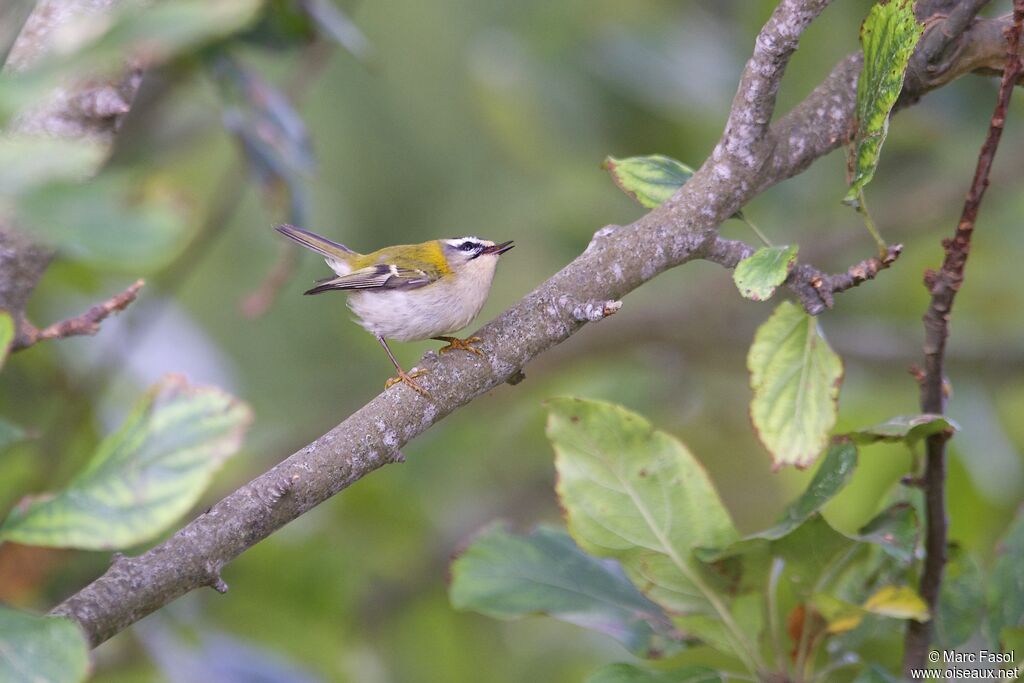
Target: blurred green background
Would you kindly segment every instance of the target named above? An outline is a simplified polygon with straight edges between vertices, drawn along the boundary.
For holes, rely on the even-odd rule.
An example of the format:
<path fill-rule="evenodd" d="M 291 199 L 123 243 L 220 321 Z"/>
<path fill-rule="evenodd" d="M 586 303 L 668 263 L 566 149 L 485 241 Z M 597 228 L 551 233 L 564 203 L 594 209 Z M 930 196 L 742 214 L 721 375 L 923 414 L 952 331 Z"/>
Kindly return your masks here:
<path fill-rule="evenodd" d="M 810 476 L 797 470 L 774 473 L 749 424 L 745 355 L 754 330 L 773 307 L 743 300 L 721 267 L 696 262 L 665 274 L 627 298 L 619 314 L 580 333 L 526 367 L 526 382 L 482 396 L 403 449 L 407 462 L 375 473 L 243 555 L 223 572 L 231 592 L 198 591 L 97 649 L 95 681 L 188 680 L 175 648 L 243 661 L 275 657 L 289 678 L 363 683 L 577 681 L 601 662 L 629 658 L 614 641 L 545 618 L 509 624 L 451 610 L 446 597 L 446 565 L 473 532 L 498 517 L 521 529 L 557 520 L 551 450 L 543 436 L 543 398 L 571 394 L 621 402 L 681 438 L 707 467 L 742 532 L 764 527 Z M 284 89 L 297 88 L 317 167 L 300 181 L 309 189 L 309 228 L 364 252 L 390 244 L 469 234 L 518 244 L 502 261 L 481 323 L 503 310 L 578 254 L 600 226 L 628 223 L 642 214 L 599 167 L 605 156 L 665 153 L 697 167 L 716 142 L 753 38 L 775 3 L 767 0 L 494 0 L 339 2 L 373 47 L 368 62 L 340 49 L 306 53 L 245 43 L 230 47 L 236 60 Z M 257 318 L 243 314 L 242 305 L 275 265 L 283 242 L 270 228 L 285 217 L 280 195 L 248 182 L 236 141 L 221 124 L 222 108 L 211 76 L 185 76 L 173 65 L 151 74 L 119 140 L 114 160 L 158 189 L 171 187 L 190 212 L 190 246 L 150 279 L 139 300 L 96 336 L 43 344 L 11 358 L 0 380 L 0 413 L 39 435 L 3 453 L 0 506 L 65 483 L 146 386 L 168 370 L 224 387 L 251 404 L 257 417 L 243 452 L 227 464 L 199 510 L 322 434 L 379 392 L 392 367 L 374 339 L 351 321 L 342 295 L 305 298 L 300 293 L 328 270 L 312 253 L 296 254 L 296 267 L 269 308 Z M 874 282 L 842 295 L 820 323 L 847 365 L 838 431 L 917 411 L 917 389 L 906 368 L 922 358 L 923 269 L 939 265 L 940 242 L 955 226 L 995 96 L 996 81 L 966 77 L 896 116 L 868 199 L 884 237 L 907 245 L 902 259 Z M 951 536 L 989 565 L 995 542 L 1024 495 L 1024 296 L 1017 284 L 1024 240 L 1021 228 L 1024 130 L 1011 115 L 954 317 L 947 370 L 954 389 L 949 413 L 963 427 L 954 442 L 949 484 Z M 753 201 L 744 211 L 777 243 L 800 243 L 802 259 L 837 271 L 874 253 L 858 216 L 838 203 L 845 190 L 845 160 L 839 151 Z M 0 554 L 1 598 L 19 606 L 47 609 L 103 571 L 110 555 L 7 547 Z M 781 111 L 800 101 L 857 42 L 857 27 L 872 3 L 862 0 L 832 5 L 806 34 L 782 85 Z M 826 511 L 834 525 L 853 531 L 882 506 L 912 463 L 903 446 L 875 446 L 864 450 L 853 483 Z M 63 258 L 51 268 L 31 303 L 34 320 L 48 322 L 79 311 L 137 278 L 130 265 L 115 274 Z M 433 344 L 394 345 L 406 368 Z M 723 233 L 754 242 L 745 225 L 730 221 Z M 240 204 L 230 201 L 241 180 Z"/>

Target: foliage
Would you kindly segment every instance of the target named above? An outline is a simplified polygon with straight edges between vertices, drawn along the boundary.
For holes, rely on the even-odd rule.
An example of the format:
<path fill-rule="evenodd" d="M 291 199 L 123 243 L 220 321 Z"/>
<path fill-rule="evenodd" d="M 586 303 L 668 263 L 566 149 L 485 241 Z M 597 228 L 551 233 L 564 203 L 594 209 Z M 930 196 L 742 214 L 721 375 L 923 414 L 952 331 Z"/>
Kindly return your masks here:
<path fill-rule="evenodd" d="M 755 677 L 789 669 L 783 665 L 791 649 L 797 666 L 837 666 L 853 655 L 836 636 L 855 630 L 869 614 L 899 620 L 929 620 L 928 608 L 907 581 L 911 578 L 912 553 L 918 542 L 916 517 L 911 506 L 896 505 L 882 512 L 855 536 L 838 532 L 818 512 L 849 482 L 857 463 L 857 447 L 847 438 L 830 448 L 807 488 L 769 529 L 739 538 L 708 477 L 684 445 L 634 413 L 612 404 L 572 398 L 550 399 L 548 435 L 556 451 L 557 490 L 571 536 L 582 549 L 621 568 L 639 590 L 671 616 L 680 648 L 689 638 L 703 642 Z M 609 580 L 610 565 L 599 565 L 550 529 L 523 536 L 492 530 L 476 538 L 453 566 L 452 601 L 456 606 L 506 618 L 544 612 L 593 630 L 610 633 L 641 656 L 664 656 L 663 650 L 639 652 L 622 615 L 608 610 L 623 605 L 621 582 Z M 729 665 L 719 673 L 689 670 L 649 672 L 627 664 L 603 669 L 588 680 L 660 681 L 699 675 L 728 676 Z M 789 644 L 784 643 L 779 624 L 803 614 Z M 650 624 L 651 609 L 635 612 Z M 538 554 L 542 538 L 550 549 Z"/>
<path fill-rule="evenodd" d="M 873 177 L 888 129 L 890 113 L 901 91 L 908 62 L 923 32 L 923 26 L 916 21 L 911 0 L 893 0 L 889 2 L 880 2 L 873 6 L 861 28 L 861 40 L 864 57 L 864 65 L 858 82 L 856 111 L 857 129 L 854 141 L 854 173 L 844 202 L 858 206 L 864 188 Z"/>
<path fill-rule="evenodd" d="M 700 683 L 785 671 L 822 681 L 891 681 L 905 621 L 927 617 L 915 592 L 921 551 L 920 491 L 898 481 L 914 479 L 921 439 L 954 431 L 950 502 L 954 539 L 935 618 L 937 646 L 977 643 L 1022 651 L 1020 518 L 1005 529 L 1021 499 L 1019 330 L 1010 312 L 1024 308 L 1021 291 L 1008 286 L 1017 265 L 1019 193 L 993 193 L 961 307 L 970 319 L 952 345 L 950 417 L 912 414 L 913 384 L 901 370 L 919 354 L 920 286 L 914 262 L 844 296 L 815 322 L 786 302 L 771 315 L 753 302 L 779 296 L 797 255 L 825 268 L 859 260 L 834 212 L 839 171 L 815 168 L 747 206 L 786 230 L 784 246 L 761 248 L 735 269 L 736 298 L 719 268 L 686 267 L 630 297 L 615 320 L 586 331 L 585 342 L 529 373 L 529 381 L 470 405 L 403 450 L 409 462 L 374 476 L 242 555 L 225 574 L 233 599 L 199 591 L 144 622 L 92 664 L 96 681 L 269 676 L 276 658 L 302 661 L 310 680 L 511 682 Z M 122 272 L 149 277 L 145 295 L 95 338 L 48 342 L 6 359 L 0 381 L 0 514 L 36 542 L 104 548 L 144 542 L 267 468 L 365 402 L 391 367 L 337 301 L 310 304 L 296 284 L 314 276 L 313 258 L 300 260 L 292 279 L 269 265 L 277 245 L 266 226 L 288 219 L 365 248 L 467 233 L 515 239 L 530 256 L 503 265 L 483 318 L 491 316 L 579 253 L 597 226 L 634 220 L 637 210 L 595 166 L 607 150 L 663 150 L 679 159 L 700 160 L 717 138 L 747 37 L 777 3 L 592 3 L 582 13 L 538 3 L 337 3 L 330 0 L 166 0 L 81 24 L 46 62 L 0 79 L 0 119 L 10 120 L 70 75 L 118 70 L 126 54 L 145 61 L 146 81 L 109 154 L 93 141 L 0 136 L 0 213 L 59 251 L 29 310 L 34 322 L 59 320 L 116 290 Z M 961 194 L 936 180 L 968 173 L 961 133 L 987 115 L 987 103 L 965 87 L 902 114 L 888 141 L 896 182 L 873 185 L 912 255 L 934 256 L 936 221 L 959 210 Z M 892 0 L 869 15 L 850 191 L 857 204 L 874 173 L 906 58 L 921 28 L 907 19 L 909 3 Z M 111 554 L 24 546 L 0 543 L 0 602 L 43 612 L 105 569 Z M 41 656 L 13 662 L 43 678 L 81 680 L 90 671 L 86 645 L 69 622 L 0 608 L 0 651 Z M 790 108 L 850 46 L 864 5 L 835 3 L 802 41 L 780 92 L 780 111 Z M 694 172 L 668 155 L 607 159 L 615 184 L 646 209 L 661 206 Z M 550 525 L 558 515 L 537 404 L 546 396 L 570 393 L 618 402 L 552 400 L 549 421 L 568 533 Z M 265 271 L 283 292 L 265 317 L 250 321 L 235 310 Z M 441 565 L 463 534 L 495 515 L 512 521 L 479 534 L 452 564 L 451 607 L 440 593 Z M 165 371 L 186 372 L 199 383 L 168 403 L 144 391 Z M 249 404 L 259 417 L 247 450 L 212 477 L 243 431 Z M 527 627 L 505 621 L 542 613 L 601 635 L 572 637 L 573 627 L 535 616 Z M 758 371 L 747 374 L 743 357 L 757 326 Z M 0 364 L 14 329 L 0 310 Z M 30 490 L 55 492 L 27 509 L 13 506 Z M 2 9 L 0 55 L 17 19 Z M 836 412 L 840 366 L 837 351 L 850 371 Z M 395 346 L 403 364 L 425 349 Z M 599 667 L 612 656 L 654 658 Z M 794 323 L 791 337 L 781 338 L 781 318 Z M 758 437 L 773 457 L 758 458 Z M 157 502 L 133 493 L 167 493 Z"/>
<path fill-rule="evenodd" d="M 33 545 L 93 549 L 117 549 L 139 544 L 159 534 L 192 507 L 224 460 L 238 450 L 251 417 L 248 407 L 215 388 L 189 386 L 182 378 L 171 376 L 149 390 L 118 431 L 105 438 L 85 467 L 60 493 L 29 498 L 15 508 L 0 527 L 0 539 Z"/>
<path fill-rule="evenodd" d="M 822 335 L 818 321 L 790 302 L 783 302 L 758 330 L 747 357 L 753 398 L 751 404 L 751 417 L 759 438 L 772 455 L 775 465 L 793 465 L 805 467 L 813 463 L 826 444 L 829 432 L 835 423 L 839 390 L 843 372 L 842 362 Z"/>
<path fill-rule="evenodd" d="M 50 683 L 74 683 L 85 680 L 89 669 L 88 646 L 76 624 L 69 619 L 58 617 L 35 616 L 0 606 L 0 679 L 10 683 L 34 683 L 41 680 Z"/>
<path fill-rule="evenodd" d="M 742 296 L 755 301 L 764 301 L 771 298 L 777 288 L 785 281 L 796 262 L 798 246 L 786 246 L 764 247 L 738 263 L 733 274 L 733 280 Z"/>

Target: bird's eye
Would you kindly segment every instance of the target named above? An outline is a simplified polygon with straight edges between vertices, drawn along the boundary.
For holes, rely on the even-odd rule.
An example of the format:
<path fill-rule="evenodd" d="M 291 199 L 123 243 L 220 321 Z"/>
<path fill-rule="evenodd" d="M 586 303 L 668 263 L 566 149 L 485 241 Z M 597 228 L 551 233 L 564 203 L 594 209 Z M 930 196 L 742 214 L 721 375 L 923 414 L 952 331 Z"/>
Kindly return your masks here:
<path fill-rule="evenodd" d="M 476 244 L 470 241 L 466 241 L 460 244 L 458 248 L 463 251 L 470 251 L 475 250 Z"/>

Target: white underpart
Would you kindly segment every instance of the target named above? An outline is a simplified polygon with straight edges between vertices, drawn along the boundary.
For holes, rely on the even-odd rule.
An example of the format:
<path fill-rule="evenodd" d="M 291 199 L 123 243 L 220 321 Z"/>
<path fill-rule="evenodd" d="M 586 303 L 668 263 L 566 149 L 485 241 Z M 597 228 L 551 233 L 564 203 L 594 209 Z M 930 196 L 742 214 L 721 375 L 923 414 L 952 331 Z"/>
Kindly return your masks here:
<path fill-rule="evenodd" d="M 435 282 L 416 289 L 372 290 L 356 291 L 349 294 L 348 305 L 357 317 L 357 322 L 374 335 L 403 342 L 421 340 L 453 333 L 465 327 L 478 315 L 486 300 L 496 268 L 498 256 L 489 254 L 480 256 L 460 266 L 457 276 L 449 274 Z M 344 264 L 328 263 L 339 274 Z"/>

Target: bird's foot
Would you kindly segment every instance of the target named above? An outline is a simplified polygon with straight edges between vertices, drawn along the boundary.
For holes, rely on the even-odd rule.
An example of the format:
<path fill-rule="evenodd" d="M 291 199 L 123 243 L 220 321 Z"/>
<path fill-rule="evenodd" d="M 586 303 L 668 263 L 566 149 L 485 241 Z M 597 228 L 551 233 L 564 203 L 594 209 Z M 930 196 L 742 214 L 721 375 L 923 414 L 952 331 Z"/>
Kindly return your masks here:
<path fill-rule="evenodd" d="M 471 344 L 482 342 L 481 338 L 475 336 L 464 339 L 460 339 L 455 337 L 443 336 L 433 337 L 435 340 L 447 342 L 447 345 L 439 349 L 439 353 L 443 354 L 453 350 L 462 350 L 474 353 L 480 356 L 484 356 L 484 353 L 479 349 Z"/>
<path fill-rule="evenodd" d="M 405 383 L 422 395 L 427 398 L 431 398 L 427 391 L 414 381 L 414 378 L 427 374 L 427 370 L 417 370 L 407 373 L 399 369 L 397 377 L 389 378 L 385 384 L 385 390 L 399 383 Z"/>

